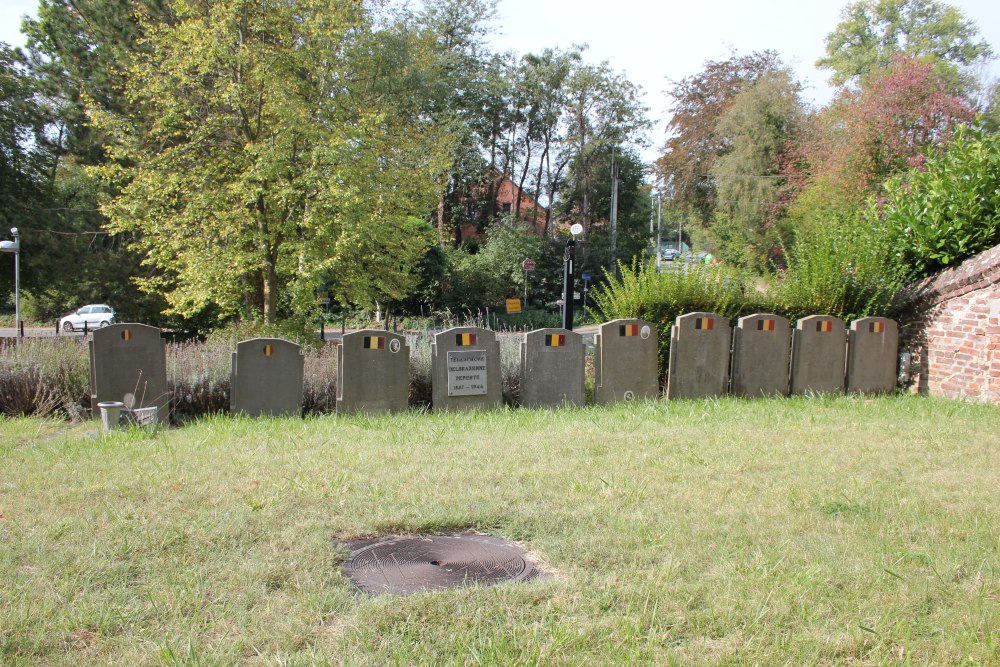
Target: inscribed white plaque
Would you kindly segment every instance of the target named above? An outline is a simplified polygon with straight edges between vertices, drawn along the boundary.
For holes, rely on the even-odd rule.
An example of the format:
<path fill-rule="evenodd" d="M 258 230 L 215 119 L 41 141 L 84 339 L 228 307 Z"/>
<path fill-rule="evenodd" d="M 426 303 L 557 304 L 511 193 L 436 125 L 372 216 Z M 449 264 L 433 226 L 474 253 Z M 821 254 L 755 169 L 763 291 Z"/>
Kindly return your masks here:
<path fill-rule="evenodd" d="M 447 356 L 447 362 L 448 396 L 486 395 L 487 391 L 487 352 L 483 350 L 474 350 L 472 351 L 448 351 Z"/>

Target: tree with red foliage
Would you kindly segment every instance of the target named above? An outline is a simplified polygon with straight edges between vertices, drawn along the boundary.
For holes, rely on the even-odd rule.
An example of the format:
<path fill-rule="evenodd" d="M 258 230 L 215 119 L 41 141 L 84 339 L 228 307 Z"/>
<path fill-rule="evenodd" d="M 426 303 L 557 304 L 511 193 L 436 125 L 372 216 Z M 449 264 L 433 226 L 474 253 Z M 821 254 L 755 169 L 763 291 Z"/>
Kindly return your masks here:
<path fill-rule="evenodd" d="M 790 161 L 785 172 L 789 183 L 800 183 L 806 187 L 820 183 L 856 203 L 877 192 L 888 177 L 914 166 L 919 162 L 922 149 L 948 141 L 957 125 L 971 120 L 975 112 L 968 101 L 951 93 L 946 79 L 936 71 L 933 64 L 914 56 L 897 55 L 886 68 L 877 70 L 864 79 L 859 90 L 842 88 L 831 105 L 816 115 L 795 160 Z"/>

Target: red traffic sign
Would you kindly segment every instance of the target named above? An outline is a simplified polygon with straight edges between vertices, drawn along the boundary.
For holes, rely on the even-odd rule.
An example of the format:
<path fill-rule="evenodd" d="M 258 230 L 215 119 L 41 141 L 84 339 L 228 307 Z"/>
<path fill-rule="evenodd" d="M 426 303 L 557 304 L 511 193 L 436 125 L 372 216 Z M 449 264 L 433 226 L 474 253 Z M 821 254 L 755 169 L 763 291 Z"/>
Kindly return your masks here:
<path fill-rule="evenodd" d="M 522 262 L 522 268 L 526 271 L 530 271 L 535 270 L 536 264 L 533 259 L 527 258 Z"/>

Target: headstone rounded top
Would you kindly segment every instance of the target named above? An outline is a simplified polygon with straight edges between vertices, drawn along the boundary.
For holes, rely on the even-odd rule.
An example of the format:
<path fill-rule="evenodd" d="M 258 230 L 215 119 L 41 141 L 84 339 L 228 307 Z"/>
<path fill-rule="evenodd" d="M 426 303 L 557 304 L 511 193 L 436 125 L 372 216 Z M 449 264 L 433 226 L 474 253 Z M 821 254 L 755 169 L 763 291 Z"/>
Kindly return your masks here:
<path fill-rule="evenodd" d="M 838 328 L 843 329 L 845 325 L 842 319 L 831 315 L 813 315 L 798 319 L 796 322 L 796 328 L 803 331 L 830 332 Z"/>
<path fill-rule="evenodd" d="M 762 320 L 774 320 L 777 322 L 783 322 L 788 326 L 788 319 L 772 313 L 756 313 L 744 316 L 739 318 L 736 325 L 744 328 L 754 322 Z"/>
<path fill-rule="evenodd" d="M 91 330 L 95 340 L 104 340 L 129 342 L 137 338 L 145 338 L 154 337 L 159 338 L 161 331 L 158 327 L 139 323 L 117 323 Z"/>
<path fill-rule="evenodd" d="M 583 338 L 582 334 L 567 329 L 559 328 L 542 328 L 525 333 L 525 342 L 531 343 L 537 341 L 538 344 L 544 347 L 554 347 L 567 348 L 570 344 L 578 345 L 582 343 Z"/>
<path fill-rule="evenodd" d="M 883 333 L 887 330 L 898 325 L 895 321 L 889 318 L 870 316 L 853 320 L 850 324 L 849 328 L 854 331 L 873 333 Z"/>
<path fill-rule="evenodd" d="M 490 330 L 479 327 L 454 327 L 435 334 L 434 339 L 436 344 L 444 344 L 460 348 L 469 347 L 473 348 L 482 346 L 490 342 L 495 341 L 495 333 Z"/>
<path fill-rule="evenodd" d="M 689 312 L 677 317 L 675 323 L 678 325 L 693 324 L 695 329 L 702 329 L 713 330 L 724 325 L 729 327 L 729 319 L 716 313 L 708 312 Z"/>
<path fill-rule="evenodd" d="M 297 353 L 301 353 L 301 345 L 283 338 L 269 338 L 263 337 L 261 338 L 248 339 L 238 342 L 236 348 L 238 354 L 243 354 L 249 349 L 252 353 L 254 348 L 259 346 L 263 355 L 268 357 L 272 356 L 280 349 L 292 350 Z"/>

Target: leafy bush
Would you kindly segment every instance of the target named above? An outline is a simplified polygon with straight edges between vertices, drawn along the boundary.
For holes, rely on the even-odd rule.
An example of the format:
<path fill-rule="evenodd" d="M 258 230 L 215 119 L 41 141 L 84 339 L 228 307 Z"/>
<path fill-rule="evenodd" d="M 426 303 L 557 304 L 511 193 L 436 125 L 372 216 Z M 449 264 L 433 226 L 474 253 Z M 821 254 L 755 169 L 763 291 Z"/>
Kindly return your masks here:
<path fill-rule="evenodd" d="M 443 283 L 442 304 L 455 311 L 475 310 L 482 306 L 499 307 L 507 296 L 518 296 L 524 293 L 524 273 L 521 261 L 530 257 L 536 261 L 538 268 L 529 275 L 529 300 L 533 303 L 545 303 L 557 299 L 562 286 L 562 252 L 559 244 L 534 234 L 521 224 L 513 222 L 496 223 L 489 229 L 487 241 L 476 254 L 471 254 L 461 249 L 452 250 L 449 255 L 450 269 Z"/>
<path fill-rule="evenodd" d="M 638 318 L 652 322 L 657 326 L 659 337 L 659 368 L 665 372 L 669 353 L 669 330 L 678 316 L 691 312 L 712 312 L 731 319 L 766 309 L 765 296 L 753 286 L 747 274 L 724 267 L 689 263 L 659 274 L 652 265 L 635 262 L 631 268 L 621 266 L 620 278 L 611 278 L 593 291 L 594 311 L 605 320 L 624 318 Z"/>
<path fill-rule="evenodd" d="M 669 326 L 680 314 L 697 311 L 712 312 L 728 317 L 736 317 L 759 305 L 764 297 L 750 285 L 746 274 L 726 267 L 697 264 L 685 264 L 659 274 L 652 265 L 637 262 L 630 268 L 621 266 L 620 278 L 610 277 L 606 283 L 593 290 L 593 310 L 606 320 L 622 318 L 639 318 Z"/>
<path fill-rule="evenodd" d="M 897 295 L 905 283 L 907 272 L 895 249 L 894 235 L 884 222 L 856 217 L 830 218 L 826 225 L 817 225 L 801 236 L 787 256 L 788 268 L 778 285 L 774 295 L 775 311 L 792 318 L 818 314 L 834 315 L 846 320 L 872 315 L 891 316 L 897 307 Z"/>
<path fill-rule="evenodd" d="M 873 223 L 880 218 L 899 235 L 903 256 L 919 276 L 926 275 L 986 249 L 1000 242 L 1000 135 L 975 128 L 960 126 L 941 152 L 927 152 L 923 166 L 888 181 L 885 188 L 885 199 L 881 206 L 872 205 L 866 217 Z"/>

